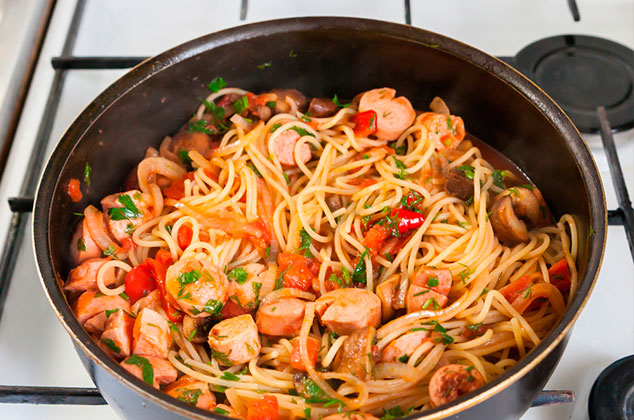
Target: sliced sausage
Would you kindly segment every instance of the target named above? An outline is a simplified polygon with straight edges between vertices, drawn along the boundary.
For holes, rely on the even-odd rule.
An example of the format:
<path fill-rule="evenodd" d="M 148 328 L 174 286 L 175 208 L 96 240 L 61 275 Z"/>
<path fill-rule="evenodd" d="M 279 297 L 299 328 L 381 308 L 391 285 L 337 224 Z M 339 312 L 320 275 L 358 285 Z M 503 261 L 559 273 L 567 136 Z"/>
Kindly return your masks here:
<path fill-rule="evenodd" d="M 365 327 L 352 333 L 344 342 L 333 362 L 333 366 L 336 372 L 348 373 L 362 380 L 368 379 L 374 367 L 374 355 L 372 350 L 373 344 L 376 334 L 376 329 L 373 327 Z"/>
<path fill-rule="evenodd" d="M 415 273 L 407 293 L 406 302 L 408 313 L 423 310 L 437 310 L 445 306 L 448 301 L 448 295 L 453 283 L 450 270 L 440 270 L 424 267 Z"/>
<path fill-rule="evenodd" d="M 446 175 L 445 184 L 445 191 L 449 194 L 462 200 L 466 201 L 474 196 L 474 188 L 473 181 L 467 178 L 462 171 L 456 170 L 452 170 Z"/>
<path fill-rule="evenodd" d="M 129 311 L 130 307 L 129 303 L 119 295 L 107 296 L 95 291 L 88 290 L 82 294 L 73 305 L 73 310 L 79 322 L 82 324 L 94 316 L 102 312 L 105 313 L 106 310 L 110 311 L 116 309 L 122 309 Z"/>
<path fill-rule="evenodd" d="M 102 265 L 110 260 L 106 258 L 93 258 L 85 261 L 70 271 L 64 289 L 70 292 L 76 292 L 89 290 L 98 291 L 97 278 L 97 274 Z M 103 277 L 105 286 L 112 286 L 116 281 L 114 269 L 110 269 L 105 272 Z"/>
<path fill-rule="evenodd" d="M 127 357 L 131 354 L 132 342 L 133 328 L 135 321 L 132 317 L 122 310 L 118 310 L 107 317 L 105 329 L 100 338 L 100 343 L 104 344 L 115 358 L 123 358 Z"/>
<path fill-rule="evenodd" d="M 395 140 L 409 127 L 410 127 L 416 116 L 414 109 L 408 99 L 404 97 L 395 97 L 396 91 L 390 88 L 380 88 L 365 92 L 361 97 L 359 103 L 359 112 L 371 110 L 375 111 L 377 115 L 377 128 L 376 137 L 383 140 Z"/>
<path fill-rule="evenodd" d="M 313 98 L 310 102 L 308 111 L 312 117 L 320 118 L 329 117 L 335 115 L 338 111 L 339 107 L 329 98 Z"/>
<path fill-rule="evenodd" d="M 465 127 L 462 118 L 456 116 L 439 114 L 432 112 L 427 112 L 419 115 L 416 119 L 416 123 L 424 126 L 427 130 L 428 137 L 434 144 L 436 150 L 453 149 L 458 147 L 466 135 Z"/>
<path fill-rule="evenodd" d="M 203 410 L 212 410 L 216 405 L 216 399 L 213 393 L 210 392 L 209 385 L 205 382 L 199 380 L 188 375 L 186 375 L 164 388 L 164 391 L 171 396 Z"/>
<path fill-rule="evenodd" d="M 199 259 L 190 258 L 180 260 L 168 268 L 166 276 L 166 288 L 172 299 L 189 315 L 195 317 L 203 317 L 211 315 L 217 315 L 226 301 L 228 293 L 228 281 L 226 276 L 221 270 L 206 259 Z"/>
<path fill-rule="evenodd" d="M 159 389 L 161 385 L 169 384 L 173 382 L 177 379 L 178 373 L 176 369 L 168 360 L 161 358 L 147 355 L 143 356 L 134 355 L 127 358 L 120 363 L 122 367 L 140 379 L 145 380 L 143 376 L 143 368 L 139 364 L 149 363 L 152 369 L 153 377 L 153 386 L 157 389 Z"/>
<path fill-rule="evenodd" d="M 80 223 L 79 223 L 71 240 L 70 247 L 70 253 L 73 266 L 75 266 L 89 259 L 101 257 L 101 250 L 92 238 L 87 227 L 85 219 Z"/>
<path fill-rule="evenodd" d="M 101 312 L 87 320 L 84 324 L 84 328 L 89 332 L 98 336 L 104 331 L 107 319 L 105 313 L 106 312 Z"/>
<path fill-rule="evenodd" d="M 138 314 L 134 324 L 133 333 L 133 343 L 132 350 L 133 354 L 144 355 L 148 355 L 166 358 L 170 349 L 172 342 L 168 321 L 158 313 L 150 309 L 145 308 Z"/>
<path fill-rule="evenodd" d="M 248 362 L 259 354 L 261 347 L 258 333 L 258 329 L 250 314 L 243 315 L 223 320 L 217 324 L 209 331 L 208 342 L 211 348 L 216 351 L 224 354 L 234 364 L 240 364 Z"/>
<path fill-rule="evenodd" d="M 142 309 L 147 308 L 157 311 L 161 306 L 160 298 L 158 289 L 151 292 L 145 296 L 135 302 L 131 307 L 131 314 L 138 314 Z"/>
<path fill-rule="evenodd" d="M 373 293 L 365 289 L 347 288 L 334 290 L 323 295 L 316 302 L 316 312 L 319 314 L 320 322 L 330 330 L 335 332 L 340 335 L 348 335 L 367 326 L 377 327 L 380 323 L 381 319 L 381 300 Z"/>
<path fill-rule="evenodd" d="M 152 219 L 153 203 L 150 195 L 141 192 L 137 190 L 131 190 L 126 192 L 113 194 L 105 197 L 101 201 L 104 217 L 107 217 L 107 224 L 111 235 L 121 244 L 125 239 L 130 238 L 134 230 L 138 227 Z M 126 204 L 130 198 L 132 205 Z M 122 197 L 127 196 L 127 198 Z"/>
<path fill-rule="evenodd" d="M 265 266 L 262 264 L 252 263 L 239 268 L 246 272 L 246 279 L 242 279 L 236 276 L 231 276 L 231 271 L 229 276 L 228 299 L 236 303 L 239 307 L 249 311 L 255 309 L 260 295 L 262 284 L 259 280 L 258 276 L 265 271 Z"/>
<path fill-rule="evenodd" d="M 258 310 L 256 316 L 257 327 L 260 333 L 273 336 L 293 336 L 299 334 L 305 311 L 306 302 L 296 298 L 282 298 L 269 303 L 265 305 L 261 305 Z"/>
<path fill-rule="evenodd" d="M 414 275 L 412 279 L 412 284 L 423 287 L 427 287 L 443 295 L 448 295 L 451 289 L 453 283 L 451 271 L 446 269 L 434 269 L 426 267 L 421 267 Z"/>
<path fill-rule="evenodd" d="M 411 355 L 429 336 L 429 331 L 420 330 L 407 333 L 390 342 L 382 351 L 381 356 L 381 361 L 386 362 L 394 362 L 398 361 L 406 363 Z"/>
<path fill-rule="evenodd" d="M 274 89 L 269 93 L 275 94 L 277 99 L 275 101 L 275 114 L 283 113 L 287 113 L 291 111 L 291 107 L 287 101 L 293 101 L 300 112 L 304 113 L 308 106 L 308 98 L 299 91 L 295 89 Z"/>
<path fill-rule="evenodd" d="M 370 414 L 359 412 L 345 412 L 343 413 L 337 413 L 326 416 L 321 420 L 380 420 L 374 416 Z"/>
<path fill-rule="evenodd" d="M 295 166 L 297 165 L 294 154 L 295 146 L 300 136 L 295 130 L 290 129 L 281 133 L 274 139 L 273 150 L 276 157 L 277 157 L 281 164 L 288 166 Z M 307 143 L 303 143 L 298 150 L 298 156 L 302 163 L 306 163 L 310 160 L 312 155 L 311 152 L 310 147 Z"/>
<path fill-rule="evenodd" d="M 484 384 L 484 380 L 481 374 L 472 366 L 468 366 L 456 364 L 450 364 L 440 368 L 432 375 L 429 385 L 429 393 L 432 407 L 436 407 L 448 403 L 480 387 Z"/>

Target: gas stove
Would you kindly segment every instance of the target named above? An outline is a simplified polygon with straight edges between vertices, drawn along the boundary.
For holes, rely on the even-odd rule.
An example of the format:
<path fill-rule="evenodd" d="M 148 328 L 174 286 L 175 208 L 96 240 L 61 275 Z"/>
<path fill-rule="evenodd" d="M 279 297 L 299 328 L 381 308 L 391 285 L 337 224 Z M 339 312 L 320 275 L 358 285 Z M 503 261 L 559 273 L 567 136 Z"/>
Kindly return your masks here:
<path fill-rule="evenodd" d="M 54 419 L 116 419 L 115 413 L 102 400 L 73 349 L 72 342 L 53 314 L 41 287 L 35 266 L 28 211 L 42 164 L 69 123 L 97 95 L 136 62 L 198 36 L 245 23 L 295 16 L 351 16 L 406 23 L 458 39 L 506 60 L 532 78 L 560 103 L 581 129 L 595 157 L 603 179 L 609 210 L 620 206 L 610 173 L 610 156 L 603 149 L 595 106 L 608 105 L 606 120 L 612 127 L 616 153 L 621 162 L 625 187 L 634 193 L 634 130 L 631 125 L 634 109 L 629 106 L 633 60 L 622 54 L 621 46 L 634 49 L 634 2 L 630 0 L 578 0 L 579 21 L 573 20 L 574 1 L 536 0 L 529 2 L 498 0 L 479 1 L 365 0 L 302 2 L 293 0 L 189 1 L 57 0 L 0 184 L 0 204 L 12 197 L 11 206 L 0 205 L 0 245 L 4 246 L 0 268 L 0 403 L 0 418 L 14 420 L 39 418 Z M 608 239 L 601 273 L 588 303 L 574 327 L 565 354 L 545 389 L 573 391 L 544 394 L 539 401 L 565 403 L 531 408 L 521 420 L 588 419 L 588 399 L 593 384 L 603 369 L 617 360 L 634 353 L 634 268 L 623 226 L 614 225 L 608 228 Z M 601 98 L 584 90 L 588 84 L 608 80 L 614 91 L 601 91 Z M 589 60 L 604 63 L 605 55 L 617 56 L 616 62 L 578 72 Z M 569 89 L 561 83 L 573 75 L 580 78 L 576 85 L 584 89 Z M 623 224 L 623 212 L 612 212 L 610 222 Z M 608 40 L 596 45 L 593 38 Z M 76 387 L 61 390 L 51 387 Z"/>

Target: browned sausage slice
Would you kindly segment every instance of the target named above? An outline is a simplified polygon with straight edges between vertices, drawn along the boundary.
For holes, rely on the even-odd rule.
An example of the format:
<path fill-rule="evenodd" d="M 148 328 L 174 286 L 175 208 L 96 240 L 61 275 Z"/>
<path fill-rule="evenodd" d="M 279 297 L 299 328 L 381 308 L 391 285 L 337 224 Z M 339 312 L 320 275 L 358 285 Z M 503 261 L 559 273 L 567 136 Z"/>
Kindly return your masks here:
<path fill-rule="evenodd" d="M 138 314 L 134 324 L 133 333 L 133 353 L 141 355 L 149 355 L 166 358 L 170 349 L 172 342 L 168 321 L 158 313 L 150 309 L 146 308 Z"/>
<path fill-rule="evenodd" d="M 322 324 L 326 326 L 329 330 L 341 335 L 347 335 L 368 326 L 376 327 L 380 324 L 381 318 L 381 300 L 373 293 L 365 289 L 347 288 L 334 290 L 323 295 L 317 300 L 315 309 L 319 316 Z"/>
<path fill-rule="evenodd" d="M 151 196 L 136 190 L 132 190 L 122 193 L 118 193 L 107 196 L 101 200 L 104 215 L 107 219 L 108 228 L 111 234 L 119 243 L 123 243 L 123 239 L 130 238 L 135 228 L 136 228 L 152 219 L 153 205 Z M 132 205 L 128 204 L 131 200 Z"/>
<path fill-rule="evenodd" d="M 89 290 L 98 291 L 97 278 L 97 273 L 103 264 L 110 260 L 106 258 L 94 258 L 85 261 L 70 271 L 64 289 L 70 292 L 76 292 Z M 104 274 L 104 284 L 107 286 L 113 285 L 116 281 L 114 273 L 115 270 L 109 269 Z"/>
<path fill-rule="evenodd" d="M 429 332 L 422 330 L 410 332 L 403 335 L 392 341 L 382 350 L 381 357 L 381 361 L 386 362 L 394 362 L 398 361 L 406 363 L 411 355 L 425 340 L 429 336 Z"/>
<path fill-rule="evenodd" d="M 101 336 L 100 341 L 104 346 L 108 348 L 110 353 L 116 358 L 123 358 L 127 357 L 131 354 L 132 342 L 132 333 L 135 320 L 123 310 L 119 310 L 113 313 L 109 313 L 105 326 L 105 330 Z"/>
<path fill-rule="evenodd" d="M 435 407 L 448 403 L 478 388 L 484 384 L 484 380 L 481 374 L 472 366 L 468 366 L 456 364 L 450 364 L 439 368 L 432 376 L 429 385 L 429 393 L 432 406 Z"/>
<path fill-rule="evenodd" d="M 306 302 L 296 298 L 282 298 L 261 306 L 260 306 L 256 315 L 256 321 L 258 330 L 263 334 L 274 336 L 293 336 L 298 334 L 301 327 L 304 316 Z"/>
<path fill-rule="evenodd" d="M 209 331 L 208 342 L 211 348 L 217 352 L 222 353 L 234 364 L 240 364 L 248 362 L 259 354 L 261 347 L 257 327 L 250 314 L 246 314 L 235 317 L 226 319 L 218 323 Z"/>
<path fill-rule="evenodd" d="M 216 405 L 216 399 L 213 393 L 210 392 L 209 385 L 204 382 L 187 375 L 186 375 L 167 386 L 164 390 L 167 394 L 198 408 L 205 410 L 212 410 Z"/>
<path fill-rule="evenodd" d="M 365 92 L 361 97 L 359 103 L 359 112 L 371 110 L 375 111 L 377 115 L 377 130 L 376 134 L 377 138 L 384 140 L 395 140 L 412 124 L 416 116 L 414 109 L 408 99 L 404 97 L 399 97 L 395 98 L 396 90 L 389 88 L 380 88 Z"/>
<path fill-rule="evenodd" d="M 295 146 L 300 136 L 295 130 L 289 129 L 279 134 L 274 140 L 273 150 L 281 164 L 288 166 L 295 166 L 297 165 L 294 154 Z M 303 142 L 298 151 L 298 156 L 303 164 L 307 162 L 311 159 L 311 153 L 310 146 Z"/>

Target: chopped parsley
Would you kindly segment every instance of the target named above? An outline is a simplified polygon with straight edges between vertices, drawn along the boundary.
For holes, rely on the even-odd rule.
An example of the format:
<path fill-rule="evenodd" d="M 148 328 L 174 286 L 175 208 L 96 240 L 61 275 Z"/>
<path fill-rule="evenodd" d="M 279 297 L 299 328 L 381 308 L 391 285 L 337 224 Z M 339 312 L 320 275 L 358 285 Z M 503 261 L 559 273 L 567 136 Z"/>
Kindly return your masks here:
<path fill-rule="evenodd" d="M 283 280 L 284 276 L 288 271 L 291 268 L 292 264 L 288 264 L 290 265 L 281 273 L 277 279 L 276 278 L 274 289 L 272 290 L 276 290 L 279 289 L 283 287 Z"/>
<path fill-rule="evenodd" d="M 282 173 L 287 184 L 288 185 L 290 185 L 290 179 L 287 173 L 286 172 L 282 172 Z"/>
<path fill-rule="evenodd" d="M 407 176 L 411 175 L 405 171 L 407 168 L 404 163 L 395 157 L 393 157 L 395 165 L 399 169 L 399 173 L 395 174 L 395 177 L 399 179 L 404 180 Z"/>
<path fill-rule="evenodd" d="M 219 407 L 215 407 L 214 410 L 214 412 L 224 415 L 229 414 L 229 411 Z M 224 390 L 218 392 L 225 392 L 223 391 L 227 389 L 225 387 L 215 386 L 218 388 L 224 388 Z"/>
<path fill-rule="evenodd" d="M 117 197 L 117 199 L 124 207 L 116 207 L 110 208 L 108 212 L 111 220 L 115 220 L 136 219 L 142 217 L 143 215 L 136 206 L 133 201 L 131 197 L 125 194 L 122 194 Z"/>
<path fill-rule="evenodd" d="M 91 180 L 90 177 L 92 169 L 91 168 L 90 164 L 88 162 L 85 164 L 84 173 L 84 179 L 88 188 L 91 184 Z"/>
<path fill-rule="evenodd" d="M 168 320 L 169 327 L 171 331 L 176 332 L 178 332 L 178 328 L 176 324 L 173 322 Z"/>
<path fill-rule="evenodd" d="M 78 251 L 86 251 L 86 247 L 84 239 L 80 237 L 81 238 L 78 238 L 77 244 L 76 246 Z"/>
<path fill-rule="evenodd" d="M 457 275 L 460 277 L 463 284 L 466 285 L 466 281 L 470 279 L 471 274 L 473 274 L 473 273 L 470 267 L 463 264 L 459 264 L 466 268 L 465 269 Z"/>
<path fill-rule="evenodd" d="M 266 104 L 266 106 L 272 109 L 275 109 L 276 107 L 276 102 L 274 101 L 267 101 Z"/>
<path fill-rule="evenodd" d="M 395 150 L 395 153 L 398 155 L 404 155 L 407 149 L 407 146 L 404 144 L 400 146 L 397 146 L 397 142 L 394 142 L 389 144 L 389 147 Z"/>
<path fill-rule="evenodd" d="M 297 54 L 292 48 L 289 52 L 289 57 L 294 58 L 298 57 L 297 56 Z"/>
<path fill-rule="evenodd" d="M 303 228 L 300 231 L 300 246 L 299 250 L 305 250 L 304 255 L 308 258 L 312 258 L 313 256 L 309 249 L 311 244 L 311 238 L 307 231 Z"/>
<path fill-rule="evenodd" d="M 212 348 L 211 351 L 211 358 L 218 360 L 221 364 L 230 366 L 233 364 L 229 358 L 229 355 L 223 352 L 217 351 Z"/>
<path fill-rule="evenodd" d="M 362 254 L 360 255 L 359 260 L 354 269 L 352 275 L 352 281 L 357 283 L 366 284 L 367 281 L 365 257 L 369 254 L 369 248 L 366 247 Z"/>
<path fill-rule="evenodd" d="M 180 389 L 177 389 L 178 394 L 177 399 L 178 399 L 188 404 L 195 406 L 197 403 L 199 398 L 203 392 L 201 389 L 189 389 L 184 388 Z"/>
<path fill-rule="evenodd" d="M 505 179 L 508 175 L 508 171 L 504 170 L 496 170 L 492 172 L 493 181 L 494 185 L 498 186 L 500 188 L 505 189 L 506 187 L 504 183 L 504 177 Z"/>
<path fill-rule="evenodd" d="M 236 110 L 236 113 L 241 114 L 241 113 L 249 108 L 249 104 L 248 99 L 246 96 L 242 96 L 241 98 L 233 102 L 233 104 Z"/>
<path fill-rule="evenodd" d="M 215 134 L 215 131 L 206 127 L 208 125 L 206 121 L 201 119 L 201 120 L 194 121 L 190 121 L 188 124 L 188 132 L 200 132 L 211 135 Z"/>
<path fill-rule="evenodd" d="M 417 206 L 423 202 L 423 196 L 419 193 L 415 191 L 410 191 L 407 195 L 402 197 L 400 201 L 401 206 L 405 209 L 411 211 L 422 213 L 422 211 Z"/>
<path fill-rule="evenodd" d="M 115 313 L 120 309 L 118 308 L 110 310 L 105 310 L 105 312 L 106 318 L 107 318 L 114 313 Z"/>
<path fill-rule="evenodd" d="M 210 90 L 215 93 L 216 93 L 227 85 L 225 81 L 222 77 L 218 76 L 217 76 L 209 83 L 208 88 Z"/>
<path fill-rule="evenodd" d="M 115 343 L 115 341 L 109 338 L 107 338 L 103 340 L 104 344 L 114 352 L 118 354 L 122 353 L 121 352 L 121 348 Z"/>
<path fill-rule="evenodd" d="M 213 102 L 205 101 L 207 100 L 202 100 L 203 105 L 206 107 L 209 112 L 213 115 L 215 120 L 219 122 L 223 120 L 225 116 L 225 109 L 222 107 L 217 105 Z"/>
<path fill-rule="evenodd" d="M 135 365 L 140 367 L 142 371 L 142 377 L 145 382 L 153 386 L 154 379 L 154 375 L 153 368 L 149 360 L 143 357 L 136 355 L 131 355 L 124 363 L 126 364 Z"/>
<path fill-rule="evenodd" d="M 290 129 L 294 130 L 298 134 L 303 137 L 304 136 L 310 136 L 315 137 L 314 134 L 311 133 L 307 130 L 303 128 L 295 126 L 292 126 Z"/>
<path fill-rule="evenodd" d="M 103 252 L 104 255 L 107 256 L 111 256 L 111 255 L 117 258 L 116 251 L 116 250 L 113 245 L 109 245 Z"/>
<path fill-rule="evenodd" d="M 272 63 L 270 62 L 266 62 L 264 63 L 257 66 L 257 67 L 259 70 L 263 70 L 272 66 Z"/>
<path fill-rule="evenodd" d="M 457 168 L 457 169 L 464 172 L 465 177 L 473 181 L 475 169 L 473 166 L 469 165 L 462 165 Z"/>
<path fill-rule="evenodd" d="M 212 315 L 218 315 L 222 309 L 223 305 L 220 301 L 213 299 L 211 299 L 207 301 L 207 302 L 204 306 L 202 311 L 208 313 Z"/>
<path fill-rule="evenodd" d="M 239 284 L 244 284 L 247 280 L 248 275 L 246 271 L 242 268 L 239 267 L 232 270 L 228 273 L 227 277 L 229 281 L 234 281 L 238 283 Z"/>
<path fill-rule="evenodd" d="M 400 406 L 398 406 L 398 405 L 388 409 L 383 408 L 384 414 L 380 419 L 381 420 L 391 420 L 405 416 L 406 413 L 402 410 Z"/>
<path fill-rule="evenodd" d="M 193 329 L 190 334 L 188 338 L 188 342 L 189 341 L 191 342 L 194 338 L 197 333 L 197 330 L 195 329 Z"/>
<path fill-rule="evenodd" d="M 257 176 L 261 178 L 263 177 L 260 171 L 251 163 L 247 165 L 255 174 Z"/>
<path fill-rule="evenodd" d="M 432 297 L 432 298 L 425 300 L 427 301 L 423 304 L 422 309 L 425 310 L 429 308 L 429 306 L 432 306 L 432 308 L 435 312 L 436 311 L 441 309 L 440 303 L 439 305 L 435 298 Z"/>
<path fill-rule="evenodd" d="M 193 161 L 192 160 L 189 156 L 189 151 L 186 150 L 182 148 L 180 148 L 180 149 L 178 152 L 178 156 L 181 161 L 184 165 L 187 165 L 191 163 Z"/>
<path fill-rule="evenodd" d="M 336 104 L 339 108 L 345 108 L 350 106 L 351 104 L 352 103 L 342 104 L 340 101 L 337 95 L 338 94 L 334 94 L 333 99 L 332 97 L 332 102 Z"/>
<path fill-rule="evenodd" d="M 240 381 L 240 377 L 230 372 L 226 371 L 225 371 L 220 378 L 221 379 L 233 381 Z"/>
<path fill-rule="evenodd" d="M 274 124 L 271 128 L 270 131 L 272 133 L 278 129 L 283 124 L 279 123 Z"/>
<path fill-rule="evenodd" d="M 400 362 L 403 363 L 407 363 L 409 360 L 410 356 L 407 354 L 406 354 L 396 359 Z"/>
<path fill-rule="evenodd" d="M 430 277 L 427 282 L 429 288 L 438 286 L 439 282 L 439 281 L 437 277 Z"/>

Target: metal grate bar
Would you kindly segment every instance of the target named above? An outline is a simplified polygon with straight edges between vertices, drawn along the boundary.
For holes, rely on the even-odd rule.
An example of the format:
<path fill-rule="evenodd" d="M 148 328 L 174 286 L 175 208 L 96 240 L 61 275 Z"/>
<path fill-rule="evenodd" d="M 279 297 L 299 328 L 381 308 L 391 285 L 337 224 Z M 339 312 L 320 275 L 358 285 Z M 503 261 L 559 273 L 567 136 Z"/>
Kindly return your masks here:
<path fill-rule="evenodd" d="M 408 25 L 410 25 L 412 24 L 411 13 L 411 7 L 410 0 L 404 0 L 405 19 L 405 23 Z"/>
<path fill-rule="evenodd" d="M 51 61 L 53 68 L 57 70 L 96 69 L 124 69 L 132 67 L 147 59 L 149 57 L 125 57 L 121 56 L 117 57 L 93 56 L 78 57 L 72 56 L 62 56 L 58 57 L 53 57 Z"/>
<path fill-rule="evenodd" d="M 573 19 L 576 22 L 580 21 L 580 13 L 577 5 L 576 0 L 568 0 L 568 5 L 570 9 Z"/>
<path fill-rule="evenodd" d="M 601 137 L 608 161 L 613 183 L 620 208 L 619 208 L 629 245 L 630 251 L 634 259 L 634 210 L 631 203 L 620 163 L 616 150 L 611 128 L 606 115 L 605 107 L 601 106 L 597 108 L 597 113 L 600 121 Z"/>
<path fill-rule="evenodd" d="M 38 404 L 61 405 L 104 405 L 107 403 L 96 388 L 47 387 L 25 386 L 0 386 L 0 403 L 19 404 Z"/>

